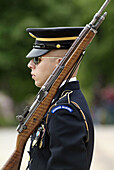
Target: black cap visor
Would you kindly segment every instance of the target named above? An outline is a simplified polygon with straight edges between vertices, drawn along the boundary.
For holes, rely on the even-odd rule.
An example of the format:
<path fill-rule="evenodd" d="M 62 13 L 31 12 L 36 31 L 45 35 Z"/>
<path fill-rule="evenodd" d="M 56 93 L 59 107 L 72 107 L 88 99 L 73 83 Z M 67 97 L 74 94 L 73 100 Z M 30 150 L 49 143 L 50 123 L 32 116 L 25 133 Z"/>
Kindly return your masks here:
<path fill-rule="evenodd" d="M 28 54 L 26 57 L 26 58 L 30 58 L 39 57 L 49 52 L 51 50 L 47 49 L 37 49 L 33 48 Z"/>

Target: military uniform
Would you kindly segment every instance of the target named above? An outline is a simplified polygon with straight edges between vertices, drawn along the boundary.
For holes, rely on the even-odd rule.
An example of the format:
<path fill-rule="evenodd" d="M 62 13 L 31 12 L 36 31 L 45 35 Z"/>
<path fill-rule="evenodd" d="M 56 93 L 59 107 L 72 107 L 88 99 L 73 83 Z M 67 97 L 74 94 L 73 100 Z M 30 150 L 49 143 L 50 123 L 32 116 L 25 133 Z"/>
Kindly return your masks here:
<path fill-rule="evenodd" d="M 65 88 L 63 93 L 61 97 L 56 102 L 56 99 L 60 93 L 62 86 L 59 90 L 55 97 L 55 101 L 49 109 L 47 114 L 43 120 L 41 124 L 41 129 L 45 130 L 42 132 L 38 132 L 39 128 L 36 131 L 32 136 L 31 139 L 32 139 L 30 153 L 29 169 L 32 170 L 37 170 L 35 169 L 42 170 L 89 170 L 92 157 L 93 149 L 94 137 L 94 133 L 92 121 L 88 107 L 85 99 L 83 95 L 80 90 L 78 81 L 74 82 L 69 82 Z M 39 133 L 40 133 L 40 137 L 38 139 L 37 137 Z M 42 125 L 44 125 L 44 128 L 42 128 Z"/>
<path fill-rule="evenodd" d="M 44 117 L 40 125 L 36 130 L 31 137 L 31 142 L 30 149 L 29 153 L 30 157 L 27 168 L 31 170 L 89 170 L 92 158 L 94 142 L 94 132 L 93 125 L 89 109 L 85 99 L 80 89 L 78 81 L 71 81 L 59 88 L 59 89 L 53 100 L 51 105 L 48 111 Z M 43 55 L 53 49 L 68 49 L 73 42 L 74 37 L 78 36 L 82 28 L 76 27 L 71 28 L 60 28 L 38 29 L 30 29 L 32 28 L 27 29 L 31 36 L 36 38 L 35 43 L 32 50 L 27 56 L 27 58 L 38 57 Z"/>

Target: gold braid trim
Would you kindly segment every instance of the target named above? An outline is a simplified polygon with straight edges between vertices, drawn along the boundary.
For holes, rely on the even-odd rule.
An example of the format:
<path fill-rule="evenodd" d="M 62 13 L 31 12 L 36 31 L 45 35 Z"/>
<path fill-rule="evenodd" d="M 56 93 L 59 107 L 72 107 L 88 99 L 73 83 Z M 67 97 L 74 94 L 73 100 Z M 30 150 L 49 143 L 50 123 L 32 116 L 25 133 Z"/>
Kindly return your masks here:
<path fill-rule="evenodd" d="M 71 91 L 69 90 L 69 91 L 63 91 L 62 95 L 61 95 L 62 97 L 59 98 L 59 101 L 61 99 L 68 95 L 68 102 L 70 104 L 70 95 L 73 91 Z M 65 92 L 66 92 L 66 93 Z M 65 93 L 65 94 L 64 94 Z M 64 95 L 63 94 L 64 94 Z M 63 96 L 62 95 L 63 95 Z"/>
<path fill-rule="evenodd" d="M 90 141 L 89 140 L 89 129 L 87 121 L 84 113 L 80 107 L 76 102 L 71 101 L 71 103 L 72 103 L 80 110 L 80 114 L 81 113 L 84 120 L 85 125 L 88 136 L 86 142 Z"/>

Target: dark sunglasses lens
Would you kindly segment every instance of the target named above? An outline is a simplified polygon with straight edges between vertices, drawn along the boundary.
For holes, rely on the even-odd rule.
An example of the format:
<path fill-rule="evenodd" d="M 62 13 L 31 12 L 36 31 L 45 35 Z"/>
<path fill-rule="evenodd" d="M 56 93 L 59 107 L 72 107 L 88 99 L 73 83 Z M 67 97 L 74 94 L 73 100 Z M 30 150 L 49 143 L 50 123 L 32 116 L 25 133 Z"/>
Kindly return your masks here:
<path fill-rule="evenodd" d="M 38 64 L 39 62 L 38 57 L 34 57 L 34 64 Z"/>

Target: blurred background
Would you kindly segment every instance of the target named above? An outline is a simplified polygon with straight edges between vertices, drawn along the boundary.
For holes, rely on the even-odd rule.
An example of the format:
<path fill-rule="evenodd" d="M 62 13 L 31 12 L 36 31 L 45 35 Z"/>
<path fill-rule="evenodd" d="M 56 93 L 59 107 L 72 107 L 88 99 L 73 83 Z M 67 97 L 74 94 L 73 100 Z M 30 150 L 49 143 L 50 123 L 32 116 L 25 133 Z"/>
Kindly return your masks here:
<path fill-rule="evenodd" d="M 8 134 L 8 129 L 14 129 L 18 124 L 15 116 L 22 113 L 26 105 L 30 105 L 33 101 L 38 90 L 34 85 L 34 81 L 31 80 L 30 71 L 27 67 L 28 59 L 24 58 L 27 54 L 32 48 L 33 42 L 34 44 L 34 39 L 30 37 L 26 31 L 26 28 L 43 27 L 53 27 L 76 26 L 84 26 L 91 21 L 94 14 L 98 11 L 102 4 L 103 4 L 104 0 L 97 1 L 95 0 L 79 0 L 81 1 L 73 0 L 29 0 L 25 1 L 21 0 L 0 0 L 0 70 L 0 125 L 1 133 L 0 136 L 3 142 L 6 139 L 1 136 L 1 134 Z M 106 9 L 108 13 L 106 19 L 100 28 L 97 35 L 90 46 L 87 48 L 85 56 L 81 64 L 77 78 L 80 82 L 80 85 L 89 105 L 93 119 L 95 127 L 96 138 L 94 162 L 98 160 L 98 150 L 99 144 L 96 139 L 101 142 L 101 140 L 109 141 L 104 148 L 111 146 L 111 142 L 114 141 L 114 137 L 113 132 L 114 126 L 114 62 L 113 55 L 114 33 L 114 2 L 112 1 Z M 111 155 L 110 161 L 111 160 L 114 153 L 109 152 L 110 157 Z M 9 128 L 5 131 L 3 129 L 7 127 Z M 111 134 L 107 138 L 107 134 Z M 92 170 L 96 168 L 92 166 Z M 97 167 L 97 169 L 101 170 L 102 169 Z M 109 162 L 105 162 L 108 165 Z M 101 162 L 104 163 L 103 159 Z M 93 162 L 94 166 L 96 163 Z M 103 137 L 103 133 L 105 134 Z"/>

